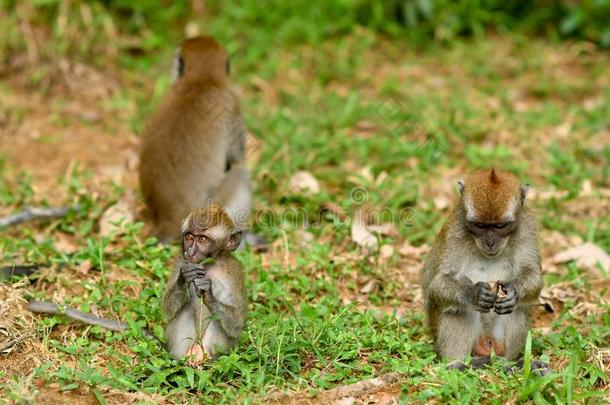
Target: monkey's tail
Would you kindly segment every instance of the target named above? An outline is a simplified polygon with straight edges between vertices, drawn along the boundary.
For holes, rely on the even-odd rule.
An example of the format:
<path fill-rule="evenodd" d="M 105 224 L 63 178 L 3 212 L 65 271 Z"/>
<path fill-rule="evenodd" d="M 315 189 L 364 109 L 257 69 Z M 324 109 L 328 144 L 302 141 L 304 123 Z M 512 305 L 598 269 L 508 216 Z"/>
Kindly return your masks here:
<path fill-rule="evenodd" d="M 34 313 L 38 313 L 67 316 L 69 319 L 82 322 L 91 325 L 99 326 L 112 331 L 122 332 L 128 329 L 128 324 L 124 322 L 100 317 L 77 310 L 76 309 L 60 307 L 59 305 L 50 302 L 33 300 L 28 303 L 27 309 Z M 143 327 L 142 332 L 146 337 L 159 341 L 159 339 L 151 332 L 147 329 Z"/>

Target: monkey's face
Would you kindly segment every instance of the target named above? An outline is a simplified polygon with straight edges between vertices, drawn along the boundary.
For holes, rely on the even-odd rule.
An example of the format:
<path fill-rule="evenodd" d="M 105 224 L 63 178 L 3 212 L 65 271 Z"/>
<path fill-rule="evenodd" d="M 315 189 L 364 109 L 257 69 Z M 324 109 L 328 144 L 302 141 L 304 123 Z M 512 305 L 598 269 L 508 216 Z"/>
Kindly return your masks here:
<path fill-rule="evenodd" d="M 187 232 L 183 234 L 182 243 L 184 258 L 188 263 L 199 263 L 205 259 L 213 255 L 213 254 L 217 249 L 215 241 L 210 236 L 203 232 Z"/>
<path fill-rule="evenodd" d="M 203 230 L 196 229 L 192 231 L 188 230 L 183 234 L 182 243 L 184 259 L 188 262 L 193 263 L 199 263 L 206 258 L 214 257 L 223 252 L 228 252 L 236 250 L 240 245 L 242 237 L 242 231 L 231 231 L 221 226 L 216 226 Z"/>
<path fill-rule="evenodd" d="M 466 221 L 467 230 L 473 235 L 475 243 L 479 250 L 486 256 L 491 258 L 499 256 L 506 246 L 509 239 L 516 226 L 515 221 L 509 222 L 483 223 L 481 222 Z"/>

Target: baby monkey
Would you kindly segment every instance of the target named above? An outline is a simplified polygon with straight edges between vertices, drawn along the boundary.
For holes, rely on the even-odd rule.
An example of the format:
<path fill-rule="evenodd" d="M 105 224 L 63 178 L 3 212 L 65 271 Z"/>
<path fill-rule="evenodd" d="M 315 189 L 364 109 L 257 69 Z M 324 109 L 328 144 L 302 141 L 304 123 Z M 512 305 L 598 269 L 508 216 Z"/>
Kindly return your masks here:
<path fill-rule="evenodd" d="M 446 359 L 455 360 L 448 367 L 463 369 L 465 357 L 473 355 L 472 363 L 474 367 L 486 365 L 492 352 L 509 360 L 517 360 L 522 352 L 530 325 L 529 307 L 536 302 L 542 287 L 542 280 L 537 221 L 526 204 L 527 184 L 523 184 L 510 172 L 493 169 L 473 171 L 464 181 L 458 183 L 461 195 L 460 203 L 454 210 L 438 235 L 421 275 L 428 321 L 435 340 L 436 352 Z M 545 367 L 545 363 L 537 362 L 533 367 Z"/>
<path fill-rule="evenodd" d="M 247 310 L 247 299 L 244 287 L 244 278 L 240 263 L 230 254 L 240 245 L 242 232 L 237 229 L 228 214 L 219 205 L 211 205 L 193 210 L 184 221 L 182 228 L 182 243 L 183 253 L 170 278 L 161 302 L 161 310 L 168 322 L 165 329 L 165 347 L 174 358 L 188 356 L 191 365 L 201 364 L 207 357 L 213 358 L 235 346 L 245 322 Z M 57 304 L 49 302 L 31 301 L 27 307 L 32 312 L 64 315 L 74 320 L 116 331 L 124 331 L 129 327 L 125 322 L 107 319 L 69 308 L 62 308 Z M 142 331 L 146 337 L 157 339 L 150 331 L 146 329 Z"/>
<path fill-rule="evenodd" d="M 220 206 L 211 203 L 206 207 L 193 210 L 182 223 L 182 244 L 183 256 L 175 268 L 171 276 L 162 299 L 161 308 L 164 316 L 168 322 L 165 331 L 168 349 L 174 357 L 188 356 L 192 364 L 197 364 L 209 357 L 214 358 L 218 354 L 231 349 L 237 344 L 241 331 L 245 323 L 247 310 L 247 299 L 244 287 L 244 278 L 240 264 L 230 253 L 239 247 L 243 232 L 238 230 L 229 216 Z"/>

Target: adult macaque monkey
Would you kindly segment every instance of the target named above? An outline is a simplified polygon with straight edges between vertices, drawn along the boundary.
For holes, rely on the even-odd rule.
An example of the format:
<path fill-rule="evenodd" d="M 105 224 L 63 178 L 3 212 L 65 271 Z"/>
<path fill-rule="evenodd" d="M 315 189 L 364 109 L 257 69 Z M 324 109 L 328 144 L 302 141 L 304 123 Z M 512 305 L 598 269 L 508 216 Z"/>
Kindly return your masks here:
<path fill-rule="evenodd" d="M 224 207 L 239 228 L 243 230 L 251 205 L 251 188 L 248 170 L 243 165 L 246 131 L 241 116 L 238 93 L 228 80 L 229 59 L 225 49 L 211 37 L 196 37 L 184 41 L 177 54 L 174 74 L 175 80 L 160 107 L 149 123 L 143 135 L 140 153 L 139 179 L 144 198 L 158 238 L 166 243 L 177 237 L 180 221 L 195 207 L 206 205 L 210 199 Z"/>
<path fill-rule="evenodd" d="M 212 204 L 204 208 L 197 208 L 189 214 L 182 224 L 182 238 L 183 258 L 177 265 L 169 280 L 162 300 L 161 309 L 168 322 L 165 331 L 168 349 L 174 357 L 189 356 L 191 362 L 196 364 L 208 357 L 214 358 L 217 354 L 233 348 L 237 343 L 246 319 L 247 307 L 247 299 L 244 287 L 244 278 L 240 264 L 230 253 L 239 247 L 243 233 L 235 227 L 231 219 L 220 206 Z"/>
<path fill-rule="evenodd" d="M 245 322 L 247 310 L 247 299 L 244 287 L 244 279 L 240 264 L 230 253 L 240 245 L 242 235 L 225 211 L 219 205 L 211 204 L 206 207 L 193 210 L 187 217 L 182 226 L 182 241 L 183 253 L 167 285 L 161 304 L 162 313 L 168 322 L 165 329 L 165 347 L 173 357 L 190 356 L 189 362 L 194 365 L 201 363 L 207 357 L 214 358 L 219 354 L 232 348 L 236 345 Z M 63 308 L 51 302 L 31 301 L 27 308 L 33 312 L 63 315 L 74 320 L 116 331 L 125 331 L 129 326 L 124 322 L 107 319 L 69 308 Z M 149 330 L 143 329 L 143 335 L 157 339 Z"/>
<path fill-rule="evenodd" d="M 428 321 L 435 339 L 435 350 L 445 359 L 454 360 L 448 367 L 463 369 L 465 357 L 473 355 L 472 365 L 476 367 L 488 363 L 491 352 L 510 360 L 518 359 L 523 349 L 530 325 L 529 306 L 536 302 L 542 287 L 542 281 L 537 221 L 526 204 L 527 184 L 523 184 L 510 172 L 493 169 L 473 171 L 464 181 L 458 183 L 461 194 L 460 203 L 452 213 L 437 237 L 421 275 Z M 538 362 L 533 367 L 545 367 L 544 363 Z"/>

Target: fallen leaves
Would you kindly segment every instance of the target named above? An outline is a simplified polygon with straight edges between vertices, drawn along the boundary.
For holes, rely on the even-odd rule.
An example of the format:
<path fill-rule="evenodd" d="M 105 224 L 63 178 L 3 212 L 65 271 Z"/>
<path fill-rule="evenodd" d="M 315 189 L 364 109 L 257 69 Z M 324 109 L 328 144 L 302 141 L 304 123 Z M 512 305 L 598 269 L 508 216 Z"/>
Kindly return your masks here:
<path fill-rule="evenodd" d="M 365 219 L 364 211 L 361 209 L 356 209 L 354 213 L 354 217 L 352 222 L 351 231 L 351 237 L 354 242 L 364 249 L 370 253 L 377 250 L 378 245 L 377 238 L 373 234 L 367 227 Z"/>
<path fill-rule="evenodd" d="M 319 183 L 315 177 L 309 172 L 305 171 L 297 171 L 290 179 L 289 184 L 289 188 L 292 192 L 299 193 L 311 194 L 315 194 L 320 192 L 320 187 Z"/>
<path fill-rule="evenodd" d="M 575 261 L 577 266 L 577 267 L 591 271 L 603 276 L 607 275 L 610 270 L 610 255 L 597 245 L 590 243 L 584 243 L 582 244 L 568 249 L 558 253 L 551 258 L 551 262 L 555 264 L 560 264 Z M 603 269 L 600 271 L 598 265 Z"/>
<path fill-rule="evenodd" d="M 99 222 L 100 232 L 100 236 L 104 237 L 113 235 L 122 232 L 126 223 L 130 223 L 134 221 L 134 216 L 127 201 L 119 201 L 119 202 L 108 208 L 101 217 Z"/>

